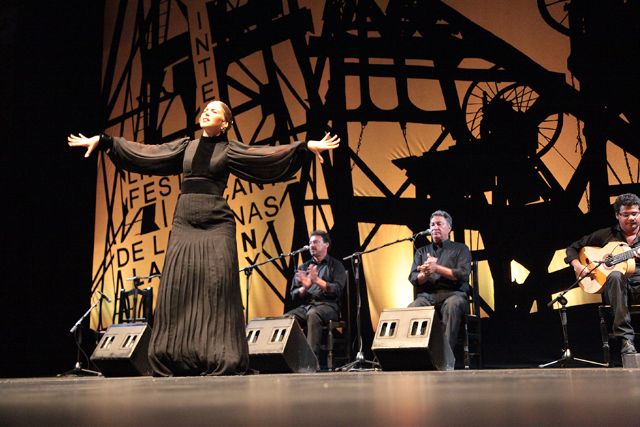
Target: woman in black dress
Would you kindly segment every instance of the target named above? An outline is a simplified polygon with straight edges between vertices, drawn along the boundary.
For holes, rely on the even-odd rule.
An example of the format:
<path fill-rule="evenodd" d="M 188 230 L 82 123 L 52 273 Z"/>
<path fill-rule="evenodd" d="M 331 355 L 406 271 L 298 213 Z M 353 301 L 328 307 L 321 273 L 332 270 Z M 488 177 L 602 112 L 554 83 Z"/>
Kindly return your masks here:
<path fill-rule="evenodd" d="M 240 290 L 234 216 L 223 196 L 229 174 L 257 183 L 277 182 L 291 177 L 300 167 L 308 149 L 322 161 L 321 152 L 337 148 L 340 139 L 327 133 L 323 139 L 277 146 L 250 146 L 225 138 L 226 131 L 233 121 L 229 107 L 217 100 L 206 105 L 199 121 L 204 133 L 201 138 L 193 140 L 186 138 L 159 145 L 146 145 L 128 141 L 123 138 L 99 135 L 88 138 L 81 134 L 68 136 L 69 146 L 86 148 L 86 158 L 97 148 L 106 152 L 117 167 L 133 172 L 150 175 L 171 175 L 183 173 L 181 193 L 177 202 L 160 284 L 149 351 L 150 362 L 155 376 L 190 375 L 223 375 L 244 374 L 248 368 L 248 351 Z"/>

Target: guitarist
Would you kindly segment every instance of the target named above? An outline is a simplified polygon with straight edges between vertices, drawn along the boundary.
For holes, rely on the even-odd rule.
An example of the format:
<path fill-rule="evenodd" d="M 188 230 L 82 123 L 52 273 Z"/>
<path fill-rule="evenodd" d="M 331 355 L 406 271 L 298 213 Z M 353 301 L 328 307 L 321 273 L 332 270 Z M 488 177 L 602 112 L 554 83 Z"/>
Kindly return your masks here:
<path fill-rule="evenodd" d="M 583 237 L 567 247 L 565 261 L 573 267 L 577 278 L 584 277 L 589 271 L 579 262 L 579 253 L 582 248 L 588 246 L 596 246 L 601 247 L 610 242 L 622 242 L 634 247 L 640 243 L 639 235 L 640 231 L 640 199 L 636 194 L 626 193 L 618 196 L 614 203 L 615 216 L 618 222 L 613 226 L 601 229 Z M 629 305 L 640 302 L 640 268 L 630 276 L 625 276 L 621 271 L 614 271 L 609 274 L 604 285 L 605 302 L 611 305 L 614 314 L 613 325 L 613 332 L 615 336 L 621 339 L 621 354 L 635 354 L 634 334 L 629 311 Z"/>

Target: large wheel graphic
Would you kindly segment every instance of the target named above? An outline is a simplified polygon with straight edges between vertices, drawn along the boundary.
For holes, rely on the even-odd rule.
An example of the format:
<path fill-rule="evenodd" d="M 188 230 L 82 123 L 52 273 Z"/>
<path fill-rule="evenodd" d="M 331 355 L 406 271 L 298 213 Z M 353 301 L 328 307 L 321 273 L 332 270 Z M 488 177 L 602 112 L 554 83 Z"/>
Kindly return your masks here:
<path fill-rule="evenodd" d="M 571 4 L 571 0 L 537 0 L 537 5 L 542 17 L 547 24 L 557 31 L 567 36 L 570 34 L 569 21 L 569 9 Z"/>
<path fill-rule="evenodd" d="M 538 134 L 538 143 L 536 151 L 536 157 L 540 158 L 551 149 L 561 133 L 563 118 L 562 113 L 554 112 L 550 110 L 548 105 L 535 90 L 527 86 L 516 83 L 507 84 L 494 82 L 475 82 L 470 86 L 465 95 L 462 108 L 465 114 L 467 126 L 472 138 L 477 141 L 481 140 L 481 125 L 485 116 L 485 109 L 497 102 L 507 103 L 516 112 L 524 114 L 528 121 L 537 126 Z"/>

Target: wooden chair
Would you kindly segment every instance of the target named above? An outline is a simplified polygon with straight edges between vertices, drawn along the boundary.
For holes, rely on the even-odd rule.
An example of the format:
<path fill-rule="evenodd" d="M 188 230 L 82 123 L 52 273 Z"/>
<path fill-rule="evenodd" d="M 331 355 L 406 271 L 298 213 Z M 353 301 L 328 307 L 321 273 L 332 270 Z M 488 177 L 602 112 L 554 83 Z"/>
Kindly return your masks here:
<path fill-rule="evenodd" d="M 472 261 L 471 284 L 471 291 L 469 294 L 470 314 L 465 315 L 463 319 L 463 360 L 465 369 L 470 369 L 471 365 L 471 359 L 476 357 L 478 370 L 482 368 L 482 340 L 481 327 L 480 304 L 478 281 L 478 265 L 476 260 Z"/>
<path fill-rule="evenodd" d="M 611 367 L 615 366 L 611 357 L 610 340 L 615 338 L 611 329 L 613 314 L 611 306 L 607 304 L 598 305 L 598 311 L 600 322 L 600 328 L 602 344 L 604 363 Z M 634 304 L 629 307 L 632 320 L 635 323 L 634 328 L 636 336 L 640 335 L 640 330 L 637 323 L 638 316 L 635 316 L 640 314 L 640 304 Z"/>
<path fill-rule="evenodd" d="M 128 291 L 121 288 L 119 298 L 118 323 L 130 323 L 145 322 L 152 326 L 153 322 L 153 288 L 149 287 L 144 289 L 140 289 L 134 286 L 134 288 Z"/>
<path fill-rule="evenodd" d="M 347 275 L 347 280 L 345 286 L 345 291 L 342 298 L 343 302 L 341 309 L 340 320 L 330 320 L 323 328 L 325 332 L 326 339 L 321 347 L 321 351 L 326 351 L 327 357 L 326 363 L 328 371 L 333 371 L 335 366 L 336 360 L 340 365 L 348 363 L 351 359 L 351 324 L 350 301 L 349 278 Z M 336 354 L 336 349 L 339 352 Z"/>

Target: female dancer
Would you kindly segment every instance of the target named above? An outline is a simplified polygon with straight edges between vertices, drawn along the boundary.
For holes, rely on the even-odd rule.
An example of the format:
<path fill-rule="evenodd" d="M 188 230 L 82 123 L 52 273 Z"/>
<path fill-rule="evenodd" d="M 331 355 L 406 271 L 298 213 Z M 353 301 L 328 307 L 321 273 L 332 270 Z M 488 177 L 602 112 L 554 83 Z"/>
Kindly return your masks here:
<path fill-rule="evenodd" d="M 232 122 L 231 109 L 221 101 L 213 101 L 206 106 L 199 119 L 203 132 L 202 137 L 194 140 L 187 138 L 159 145 L 147 145 L 128 141 L 123 138 L 100 135 L 89 137 L 72 135 L 68 137 L 68 146 L 86 148 L 85 158 L 97 149 L 104 150 L 117 167 L 133 172 L 150 175 L 166 175 L 183 174 L 181 192 L 176 207 L 162 274 L 149 349 L 149 359 L 155 376 L 190 375 L 223 375 L 244 374 L 248 368 L 248 351 L 240 290 L 234 216 L 223 195 L 229 174 L 257 183 L 277 182 L 290 178 L 301 166 L 307 151 L 314 153 L 322 163 L 321 152 L 338 148 L 340 138 L 327 134 L 323 139 L 277 146 L 250 146 L 226 138 L 225 134 Z"/>

